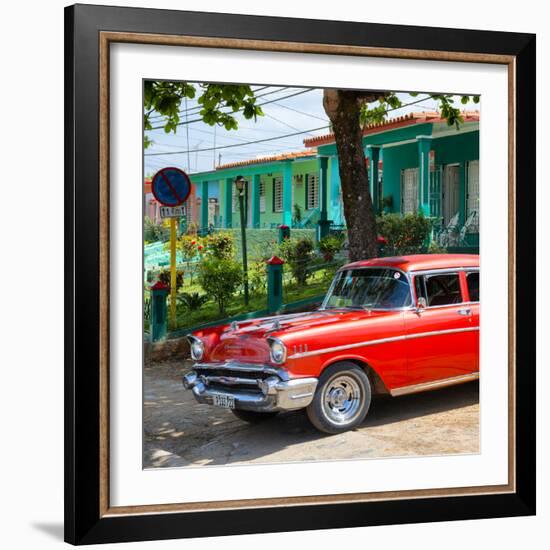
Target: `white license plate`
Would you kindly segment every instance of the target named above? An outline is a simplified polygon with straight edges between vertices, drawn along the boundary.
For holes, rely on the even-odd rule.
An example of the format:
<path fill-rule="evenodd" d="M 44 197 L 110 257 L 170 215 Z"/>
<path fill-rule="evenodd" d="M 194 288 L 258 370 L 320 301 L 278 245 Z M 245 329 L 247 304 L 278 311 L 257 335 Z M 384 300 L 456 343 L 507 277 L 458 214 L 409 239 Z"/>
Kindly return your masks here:
<path fill-rule="evenodd" d="M 228 409 L 235 409 L 235 398 L 232 396 L 220 394 L 213 394 L 213 405 L 216 406 Z"/>

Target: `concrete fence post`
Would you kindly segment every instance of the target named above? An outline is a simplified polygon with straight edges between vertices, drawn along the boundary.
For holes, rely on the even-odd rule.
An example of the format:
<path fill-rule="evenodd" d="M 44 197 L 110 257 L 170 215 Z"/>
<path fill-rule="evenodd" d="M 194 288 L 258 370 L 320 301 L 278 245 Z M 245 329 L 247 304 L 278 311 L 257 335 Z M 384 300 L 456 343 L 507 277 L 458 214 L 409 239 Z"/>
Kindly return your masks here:
<path fill-rule="evenodd" d="M 283 224 L 278 226 L 278 243 L 281 244 L 285 239 L 289 239 L 291 231 L 289 226 L 285 224 Z"/>
<path fill-rule="evenodd" d="M 281 310 L 283 299 L 283 283 L 282 278 L 284 261 L 281 258 L 274 256 L 266 262 L 267 266 L 267 302 L 268 312 L 273 313 Z"/>
<path fill-rule="evenodd" d="M 150 287 L 151 295 L 151 319 L 150 323 L 151 337 L 152 342 L 156 342 L 165 339 L 167 334 L 167 297 L 169 293 L 169 286 L 158 280 L 155 284 Z"/>

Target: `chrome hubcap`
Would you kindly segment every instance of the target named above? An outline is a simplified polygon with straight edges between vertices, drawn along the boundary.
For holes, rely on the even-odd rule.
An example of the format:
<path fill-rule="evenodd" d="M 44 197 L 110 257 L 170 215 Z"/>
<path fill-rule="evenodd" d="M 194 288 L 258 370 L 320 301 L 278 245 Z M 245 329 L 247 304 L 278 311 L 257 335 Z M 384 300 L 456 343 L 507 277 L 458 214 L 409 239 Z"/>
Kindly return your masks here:
<path fill-rule="evenodd" d="M 364 398 L 362 394 L 360 385 L 355 378 L 349 375 L 337 375 L 326 384 L 322 401 L 324 414 L 333 422 L 337 424 L 346 424 L 352 422 L 361 410 Z"/>

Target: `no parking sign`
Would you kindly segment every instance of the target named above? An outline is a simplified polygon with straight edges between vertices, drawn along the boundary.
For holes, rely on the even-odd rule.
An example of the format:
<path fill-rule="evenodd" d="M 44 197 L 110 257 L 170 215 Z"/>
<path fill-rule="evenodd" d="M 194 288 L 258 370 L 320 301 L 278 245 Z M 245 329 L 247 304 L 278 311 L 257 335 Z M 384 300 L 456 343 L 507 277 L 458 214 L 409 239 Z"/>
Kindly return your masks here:
<path fill-rule="evenodd" d="M 184 214 L 184 210 L 181 206 L 189 197 L 191 189 L 191 183 L 187 174 L 180 169 L 175 167 L 167 167 L 159 170 L 153 177 L 151 188 L 154 197 L 162 206 L 161 218 L 165 217 L 170 218 L 170 313 L 171 325 L 173 329 L 176 327 L 176 303 L 177 283 L 176 260 L 176 243 L 177 239 L 176 224 L 176 219 Z"/>
<path fill-rule="evenodd" d="M 166 167 L 158 171 L 153 177 L 151 186 L 153 195 L 158 202 L 164 206 L 173 207 L 183 204 L 189 196 L 191 189 L 191 183 L 187 174 L 180 169 L 175 167 Z"/>

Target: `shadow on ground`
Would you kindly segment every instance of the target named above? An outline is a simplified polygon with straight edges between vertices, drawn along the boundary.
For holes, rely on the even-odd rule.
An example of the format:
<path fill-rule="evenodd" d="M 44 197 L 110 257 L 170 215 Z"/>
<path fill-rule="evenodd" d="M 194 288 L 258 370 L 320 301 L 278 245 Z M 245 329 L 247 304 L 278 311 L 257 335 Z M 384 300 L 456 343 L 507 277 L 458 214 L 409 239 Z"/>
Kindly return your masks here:
<path fill-rule="evenodd" d="M 181 387 L 181 378 L 184 368 L 174 364 L 162 364 L 146 368 L 144 379 L 144 468 L 308 461 L 381 457 L 470 453 L 479 452 L 479 388 L 476 382 L 425 393 L 394 398 L 382 397 L 374 399 L 369 413 L 362 426 L 353 431 L 331 436 L 319 432 L 312 427 L 304 411 L 282 413 L 258 425 L 251 425 L 236 419 L 230 411 L 196 403 L 191 394 Z"/>

